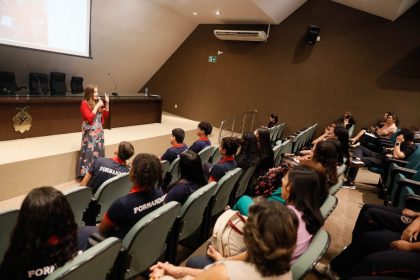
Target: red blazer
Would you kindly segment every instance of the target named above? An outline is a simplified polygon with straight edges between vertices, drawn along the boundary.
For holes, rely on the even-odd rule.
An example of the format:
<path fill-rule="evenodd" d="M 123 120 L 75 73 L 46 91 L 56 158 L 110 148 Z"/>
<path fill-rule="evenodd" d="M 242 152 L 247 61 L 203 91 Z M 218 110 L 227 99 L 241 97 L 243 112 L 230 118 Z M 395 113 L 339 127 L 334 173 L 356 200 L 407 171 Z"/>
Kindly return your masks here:
<path fill-rule="evenodd" d="M 90 108 L 88 103 L 86 100 L 82 100 L 80 108 L 80 111 L 82 115 L 84 121 L 89 122 L 87 123 L 92 124 L 95 117 L 95 115 Z M 109 116 L 109 112 L 105 110 L 102 111 L 102 116 L 101 121 L 103 125 L 104 123 L 104 118 L 106 118 Z"/>

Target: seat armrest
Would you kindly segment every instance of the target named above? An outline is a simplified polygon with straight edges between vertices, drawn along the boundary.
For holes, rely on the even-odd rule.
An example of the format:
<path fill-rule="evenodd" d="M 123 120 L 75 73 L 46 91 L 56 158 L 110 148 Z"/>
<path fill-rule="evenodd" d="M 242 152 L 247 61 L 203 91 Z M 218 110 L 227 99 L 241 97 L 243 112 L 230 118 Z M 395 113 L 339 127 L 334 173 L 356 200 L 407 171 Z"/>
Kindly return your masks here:
<path fill-rule="evenodd" d="M 404 198 L 404 208 L 406 208 L 412 210 L 416 212 L 420 212 L 420 195 L 414 194 L 409 194 L 411 195 L 406 195 Z"/>

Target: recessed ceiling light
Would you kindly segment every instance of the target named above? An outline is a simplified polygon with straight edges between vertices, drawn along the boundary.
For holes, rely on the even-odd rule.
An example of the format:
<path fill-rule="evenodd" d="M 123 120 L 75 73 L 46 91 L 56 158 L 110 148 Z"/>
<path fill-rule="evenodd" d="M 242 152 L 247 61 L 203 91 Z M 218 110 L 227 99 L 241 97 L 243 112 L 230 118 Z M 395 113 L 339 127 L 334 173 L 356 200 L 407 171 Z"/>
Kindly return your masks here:
<path fill-rule="evenodd" d="M 193 15 L 196 16 L 198 15 L 198 12 L 193 12 Z"/>
<path fill-rule="evenodd" d="M 218 10 L 216 10 L 215 14 L 218 15 L 220 15 L 222 13 Z"/>

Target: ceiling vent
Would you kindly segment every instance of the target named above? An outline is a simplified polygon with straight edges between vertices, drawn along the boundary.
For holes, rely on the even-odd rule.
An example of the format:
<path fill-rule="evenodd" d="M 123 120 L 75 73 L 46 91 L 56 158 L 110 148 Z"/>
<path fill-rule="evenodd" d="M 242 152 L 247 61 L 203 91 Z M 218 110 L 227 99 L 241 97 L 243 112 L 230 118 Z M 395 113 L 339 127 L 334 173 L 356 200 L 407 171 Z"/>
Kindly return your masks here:
<path fill-rule="evenodd" d="M 268 37 L 268 34 L 264 31 L 239 30 L 214 30 L 214 34 L 218 39 L 223 40 L 244 41 L 267 41 Z"/>

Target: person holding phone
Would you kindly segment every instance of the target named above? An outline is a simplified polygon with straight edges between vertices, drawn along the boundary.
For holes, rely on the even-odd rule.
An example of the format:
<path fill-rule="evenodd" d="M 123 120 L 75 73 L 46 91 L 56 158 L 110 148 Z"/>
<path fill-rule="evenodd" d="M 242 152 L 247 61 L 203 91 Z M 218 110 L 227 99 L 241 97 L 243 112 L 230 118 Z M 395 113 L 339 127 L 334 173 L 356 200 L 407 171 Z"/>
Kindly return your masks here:
<path fill-rule="evenodd" d="M 84 97 L 81 103 L 80 111 L 83 119 L 82 130 L 82 136 L 80 157 L 79 158 L 77 172 L 77 179 L 82 179 L 86 174 L 92 162 L 99 157 L 105 157 L 104 144 L 104 134 L 103 129 L 104 119 L 109 116 L 109 97 L 105 92 L 105 99 L 103 102 L 99 96 L 97 85 L 89 85 L 85 87 Z"/>

